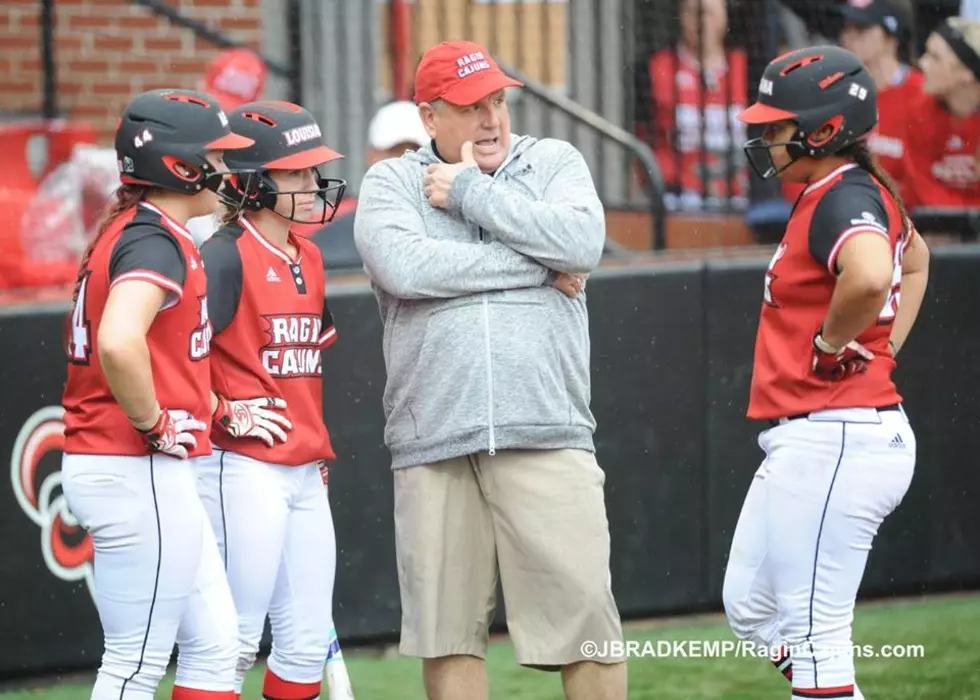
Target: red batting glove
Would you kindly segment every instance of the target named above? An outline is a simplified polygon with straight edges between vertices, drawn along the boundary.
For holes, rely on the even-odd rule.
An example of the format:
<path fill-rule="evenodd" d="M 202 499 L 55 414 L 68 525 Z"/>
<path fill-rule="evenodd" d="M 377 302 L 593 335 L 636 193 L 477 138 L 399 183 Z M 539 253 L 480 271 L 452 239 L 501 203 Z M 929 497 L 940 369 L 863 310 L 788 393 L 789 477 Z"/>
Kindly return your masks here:
<path fill-rule="evenodd" d="M 813 349 L 812 370 L 816 376 L 827 381 L 840 381 L 850 376 L 867 371 L 867 364 L 874 359 L 874 355 L 864 347 L 853 340 L 842 348 L 833 347 L 823 339 L 819 332 L 813 339 Z"/>
<path fill-rule="evenodd" d="M 318 460 L 317 463 L 321 478 L 324 485 L 328 485 L 329 471 L 329 466 L 327 460 Z"/>
<path fill-rule="evenodd" d="M 137 430 L 151 451 L 158 452 L 180 459 L 188 459 L 188 448 L 193 449 L 198 443 L 192 432 L 207 430 L 207 424 L 193 418 L 187 411 L 163 409 L 154 425 L 147 430 Z"/>

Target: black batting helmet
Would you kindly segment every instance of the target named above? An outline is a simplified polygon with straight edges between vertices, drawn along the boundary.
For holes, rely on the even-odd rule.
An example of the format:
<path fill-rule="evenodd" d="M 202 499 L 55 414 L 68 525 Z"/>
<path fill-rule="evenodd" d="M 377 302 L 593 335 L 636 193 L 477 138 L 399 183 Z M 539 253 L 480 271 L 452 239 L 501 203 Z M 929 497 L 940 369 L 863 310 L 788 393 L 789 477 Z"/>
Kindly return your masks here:
<path fill-rule="evenodd" d="M 876 83 L 854 53 L 840 47 L 828 45 L 807 48 L 784 54 L 770 62 L 763 73 L 756 102 L 737 116 L 748 125 L 765 125 L 786 120 L 794 121 L 798 128 L 793 138 L 784 143 L 767 143 L 760 137 L 745 142 L 744 150 L 754 170 L 765 180 L 779 173 L 771 160 L 770 147 L 784 146 L 792 162 L 802 157 L 823 158 L 834 154 L 864 139 L 878 123 L 877 92 Z M 826 134 L 817 135 L 825 127 L 832 127 Z"/>
<path fill-rule="evenodd" d="M 209 151 L 238 149 L 251 145 L 251 140 L 231 131 L 228 118 L 214 98 L 197 91 L 174 89 L 163 89 L 144 92 L 129 103 L 121 118 L 115 134 L 115 147 L 121 182 L 125 184 L 153 186 L 194 195 L 204 188 L 218 191 L 222 176 L 206 158 Z"/>
<path fill-rule="evenodd" d="M 346 189 L 346 181 L 338 178 L 324 178 L 319 171 L 319 167 L 342 156 L 325 145 L 319 125 L 307 110 L 295 104 L 282 101 L 261 101 L 248 103 L 237 108 L 229 114 L 229 122 L 234 131 L 248 136 L 254 143 L 250 147 L 226 154 L 225 161 L 231 174 L 219 194 L 226 203 L 239 209 L 275 211 L 278 195 L 292 195 L 292 207 L 290 215 L 283 218 L 299 223 L 323 224 L 331 220 Z M 269 174 L 270 170 L 301 170 L 313 168 L 316 186 L 313 190 L 281 191 Z M 296 220 L 296 199 L 297 194 L 314 194 L 321 209 L 313 221 Z"/>

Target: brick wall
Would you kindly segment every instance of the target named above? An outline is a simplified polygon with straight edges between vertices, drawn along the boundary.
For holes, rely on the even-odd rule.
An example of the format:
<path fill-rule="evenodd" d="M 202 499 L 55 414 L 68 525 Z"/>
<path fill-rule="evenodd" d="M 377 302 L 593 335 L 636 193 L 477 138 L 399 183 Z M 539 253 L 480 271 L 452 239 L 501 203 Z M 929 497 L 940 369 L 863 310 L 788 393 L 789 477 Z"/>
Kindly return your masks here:
<path fill-rule="evenodd" d="M 94 123 L 104 144 L 110 143 L 115 124 L 126 103 L 141 91 L 166 87 L 195 88 L 206 66 L 218 51 L 213 45 L 126 0 L 56 0 L 55 56 L 57 76 L 56 106 L 66 118 Z M 40 44 L 40 9 L 38 0 L 2 0 L 0 7 L 0 115 L 11 112 L 39 113 L 43 102 L 43 79 Z M 204 21 L 238 41 L 243 41 L 257 49 L 261 47 L 261 0 L 167 0 L 189 16 Z"/>

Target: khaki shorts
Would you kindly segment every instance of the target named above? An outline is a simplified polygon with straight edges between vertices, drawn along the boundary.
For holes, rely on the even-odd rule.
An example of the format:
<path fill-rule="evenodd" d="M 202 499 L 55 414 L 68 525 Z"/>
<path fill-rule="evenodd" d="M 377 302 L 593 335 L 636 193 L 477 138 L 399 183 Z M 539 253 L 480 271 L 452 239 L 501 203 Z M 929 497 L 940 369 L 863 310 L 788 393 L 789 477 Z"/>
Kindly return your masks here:
<path fill-rule="evenodd" d="M 611 588 L 609 534 L 603 490 L 605 476 L 592 453 L 580 450 L 506 450 L 491 456 L 482 454 L 393 471 L 397 560 L 402 609 L 401 654 L 428 659 L 452 655 L 485 656 L 497 595 L 498 574 L 502 585 L 508 630 L 520 665 L 552 669 L 586 659 L 611 663 L 626 661 L 623 657 L 592 658 L 581 652 L 584 642 L 622 642 L 622 626 Z"/>

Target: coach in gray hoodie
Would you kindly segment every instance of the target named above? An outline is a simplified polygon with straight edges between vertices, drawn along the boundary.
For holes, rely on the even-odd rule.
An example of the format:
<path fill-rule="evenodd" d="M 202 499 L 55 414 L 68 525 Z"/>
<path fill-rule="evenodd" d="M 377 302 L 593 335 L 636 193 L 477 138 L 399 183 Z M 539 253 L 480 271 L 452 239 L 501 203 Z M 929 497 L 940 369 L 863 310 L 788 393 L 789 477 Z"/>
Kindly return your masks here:
<path fill-rule="evenodd" d="M 384 330 L 386 443 L 393 457 L 397 561 L 402 605 L 401 653 L 422 658 L 428 698 L 478 700 L 489 697 L 484 658 L 500 576 L 510 632 L 519 664 L 561 671 L 567 699 L 622 700 L 626 698 L 626 669 L 621 651 L 622 631 L 610 584 L 608 527 L 604 499 L 604 474 L 595 459 L 590 401 L 590 343 L 584 277 L 599 264 L 605 236 L 604 213 L 584 158 L 569 142 L 511 135 L 505 88 L 521 85 L 504 74 L 482 46 L 468 42 L 446 42 L 427 51 L 415 77 L 416 102 L 432 144 L 372 166 L 362 180 L 354 239 L 378 299 Z"/>

